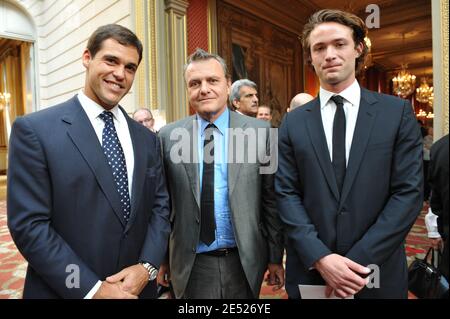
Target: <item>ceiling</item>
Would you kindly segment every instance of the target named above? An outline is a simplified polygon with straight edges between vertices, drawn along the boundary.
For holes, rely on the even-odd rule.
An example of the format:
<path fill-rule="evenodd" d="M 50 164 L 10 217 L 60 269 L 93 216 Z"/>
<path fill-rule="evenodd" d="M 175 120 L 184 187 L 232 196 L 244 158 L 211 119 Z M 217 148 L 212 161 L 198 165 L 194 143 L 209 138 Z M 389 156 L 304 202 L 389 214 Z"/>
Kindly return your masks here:
<path fill-rule="evenodd" d="M 290 31 L 300 35 L 302 29 L 309 16 L 316 11 L 325 8 L 333 8 L 353 12 L 365 21 L 372 11 L 366 12 L 366 7 L 370 4 L 375 4 L 379 7 L 380 27 L 369 29 L 368 35 L 372 44 L 372 54 L 374 65 L 390 73 L 396 73 L 400 68 L 403 62 L 408 64 L 408 69 L 418 77 L 426 75 L 432 78 L 432 33 L 431 10 L 431 0 L 351 0 L 347 1 L 333 0 L 282 0 L 278 1 L 268 0 L 224 0 L 224 1 L 248 11 Z"/>

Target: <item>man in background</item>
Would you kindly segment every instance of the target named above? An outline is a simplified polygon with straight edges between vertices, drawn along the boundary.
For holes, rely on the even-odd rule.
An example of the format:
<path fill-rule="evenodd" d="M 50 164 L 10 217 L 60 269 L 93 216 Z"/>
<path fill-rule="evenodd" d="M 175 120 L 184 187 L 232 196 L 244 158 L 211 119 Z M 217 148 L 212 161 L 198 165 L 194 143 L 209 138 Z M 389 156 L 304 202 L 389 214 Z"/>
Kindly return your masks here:
<path fill-rule="evenodd" d="M 229 98 L 230 104 L 236 112 L 245 115 L 252 117 L 256 117 L 258 109 L 258 102 L 259 104 L 257 89 L 257 85 L 253 81 L 246 79 L 242 79 L 234 82 L 231 87 Z"/>
<path fill-rule="evenodd" d="M 307 93 L 299 93 L 292 99 L 290 103 L 290 107 L 287 110 L 288 113 L 296 108 L 301 106 L 313 100 L 314 98 L 313 96 Z"/>
<path fill-rule="evenodd" d="M 147 108 L 141 108 L 136 110 L 133 114 L 133 119 L 148 128 L 150 131 L 155 132 L 154 126 L 155 122 L 152 112 Z"/>
<path fill-rule="evenodd" d="M 264 120 L 270 122 L 272 119 L 272 110 L 269 106 L 265 105 L 260 105 L 262 106 L 258 106 L 258 110 L 256 118 Z"/>

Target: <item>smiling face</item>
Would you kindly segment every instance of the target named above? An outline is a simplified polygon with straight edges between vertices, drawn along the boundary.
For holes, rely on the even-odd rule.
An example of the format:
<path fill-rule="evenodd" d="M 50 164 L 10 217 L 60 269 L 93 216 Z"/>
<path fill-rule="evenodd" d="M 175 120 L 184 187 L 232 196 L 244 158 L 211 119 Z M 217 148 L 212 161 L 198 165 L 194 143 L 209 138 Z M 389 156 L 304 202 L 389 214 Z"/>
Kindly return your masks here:
<path fill-rule="evenodd" d="M 352 34 L 352 29 L 336 22 L 326 22 L 316 26 L 311 33 L 309 38 L 310 44 L 311 62 L 320 80 L 321 86 L 325 89 L 332 92 L 339 93 L 353 83 L 355 79 L 355 68 L 356 58 L 361 54 L 363 47 L 361 43 L 356 47 Z"/>
<path fill-rule="evenodd" d="M 185 72 L 185 78 L 187 85 L 188 95 L 190 104 L 201 117 L 208 121 L 212 122 L 220 116 L 224 112 L 227 107 L 227 102 L 230 86 L 230 84 L 225 75 L 224 70 L 220 63 L 215 59 L 211 58 L 211 59 L 195 61 L 188 65 Z"/>
<path fill-rule="evenodd" d="M 108 39 L 102 42 L 101 48 L 93 57 L 87 48 L 83 54 L 83 64 L 87 71 L 84 92 L 88 97 L 104 108 L 108 110 L 118 104 L 123 97 L 131 88 L 139 62 L 139 54 L 136 48 L 132 46 L 125 46 L 112 39 Z"/>
<path fill-rule="evenodd" d="M 271 110 L 268 106 L 259 106 L 258 109 L 257 113 L 256 118 L 261 119 L 266 121 L 270 121 L 272 119 Z"/>

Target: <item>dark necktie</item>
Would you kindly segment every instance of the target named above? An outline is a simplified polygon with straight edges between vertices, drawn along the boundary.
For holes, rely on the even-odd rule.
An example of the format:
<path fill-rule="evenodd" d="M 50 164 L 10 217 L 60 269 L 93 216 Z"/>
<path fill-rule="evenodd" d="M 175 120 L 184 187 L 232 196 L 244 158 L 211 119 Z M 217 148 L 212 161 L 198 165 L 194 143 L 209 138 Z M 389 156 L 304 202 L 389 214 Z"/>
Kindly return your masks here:
<path fill-rule="evenodd" d="M 125 222 L 128 222 L 130 214 L 130 202 L 127 171 L 124 153 L 117 135 L 113 120 L 113 115 L 110 111 L 105 111 L 99 116 L 105 123 L 102 134 L 102 145 L 103 151 L 111 168 L 118 193 L 121 201 L 122 211 Z"/>
<path fill-rule="evenodd" d="M 346 125 L 346 120 L 345 113 L 343 107 L 343 99 L 340 95 L 336 95 L 330 98 L 336 105 L 336 110 L 333 123 L 333 127 L 332 148 L 333 150 L 332 163 L 334 170 L 339 191 L 341 194 L 346 171 L 346 151 L 345 147 Z"/>
<path fill-rule="evenodd" d="M 213 133 L 215 126 L 214 124 L 209 124 L 206 128 L 204 132 L 205 135 L 203 151 L 203 169 L 202 180 L 201 203 L 201 219 L 200 240 L 208 246 L 215 240 L 215 228 L 216 228 L 214 212 L 214 137 Z"/>

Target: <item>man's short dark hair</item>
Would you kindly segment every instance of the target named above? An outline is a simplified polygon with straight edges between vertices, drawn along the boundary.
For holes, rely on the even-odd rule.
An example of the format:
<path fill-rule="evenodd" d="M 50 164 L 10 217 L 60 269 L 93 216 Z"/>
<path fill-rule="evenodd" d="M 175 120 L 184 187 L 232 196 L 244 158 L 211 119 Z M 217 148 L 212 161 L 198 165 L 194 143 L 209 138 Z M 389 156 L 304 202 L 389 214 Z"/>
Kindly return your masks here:
<path fill-rule="evenodd" d="M 334 22 L 349 27 L 353 32 L 353 38 L 356 47 L 362 42 L 363 49 L 360 55 L 356 60 L 355 67 L 356 73 L 357 75 L 364 65 L 369 49 L 364 39 L 367 35 L 367 28 L 362 19 L 355 15 L 347 12 L 331 9 L 323 9 L 313 14 L 304 26 L 301 40 L 304 52 L 304 55 L 309 65 L 311 65 L 310 36 L 311 33 L 317 25 L 328 22 Z"/>
<path fill-rule="evenodd" d="M 195 52 L 194 52 L 188 57 L 187 62 L 184 66 L 184 75 L 186 75 L 186 71 L 189 65 L 194 62 L 199 61 L 206 61 L 212 59 L 214 59 L 219 62 L 223 69 L 226 79 L 230 79 L 230 77 L 228 73 L 228 69 L 225 60 L 221 57 L 219 55 L 210 53 L 200 48 L 197 48 Z"/>
<path fill-rule="evenodd" d="M 142 58 L 143 47 L 141 42 L 135 34 L 127 28 L 117 24 L 109 24 L 100 27 L 91 35 L 88 41 L 87 48 L 93 58 L 97 52 L 101 50 L 103 42 L 108 39 L 114 39 L 122 45 L 127 46 L 131 46 L 135 47 L 138 52 L 139 56 L 139 64 Z"/>

